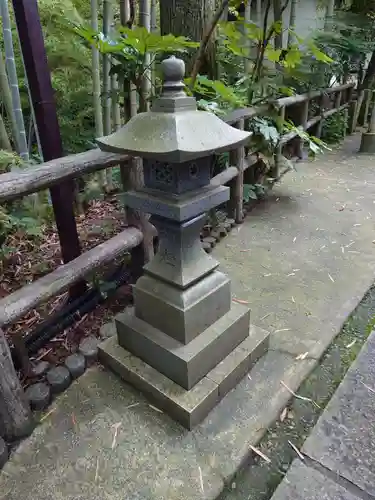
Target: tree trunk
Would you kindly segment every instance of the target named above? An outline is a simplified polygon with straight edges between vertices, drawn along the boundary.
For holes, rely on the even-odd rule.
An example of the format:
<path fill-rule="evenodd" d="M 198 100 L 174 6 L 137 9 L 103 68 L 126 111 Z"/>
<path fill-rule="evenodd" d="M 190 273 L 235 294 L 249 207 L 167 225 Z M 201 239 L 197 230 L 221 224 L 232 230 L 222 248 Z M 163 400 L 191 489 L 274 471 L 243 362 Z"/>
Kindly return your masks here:
<path fill-rule="evenodd" d="M 13 365 L 9 348 L 7 341 L 2 330 L 0 328 L 0 434 L 8 440 L 14 440 L 29 435 L 33 428 L 32 418 L 29 406 Z"/>
<path fill-rule="evenodd" d="M 171 33 L 176 36 L 185 36 L 193 41 L 200 42 L 205 28 L 211 20 L 214 14 L 216 4 L 215 0 L 174 0 L 172 9 L 170 0 L 160 0 L 160 18 L 161 34 L 163 35 Z M 205 53 L 205 58 L 201 67 L 201 73 L 206 74 L 212 79 L 216 79 L 217 73 L 215 51 L 215 37 L 211 37 Z M 186 61 L 187 75 L 189 75 L 193 67 L 194 54 L 190 53 Z"/>

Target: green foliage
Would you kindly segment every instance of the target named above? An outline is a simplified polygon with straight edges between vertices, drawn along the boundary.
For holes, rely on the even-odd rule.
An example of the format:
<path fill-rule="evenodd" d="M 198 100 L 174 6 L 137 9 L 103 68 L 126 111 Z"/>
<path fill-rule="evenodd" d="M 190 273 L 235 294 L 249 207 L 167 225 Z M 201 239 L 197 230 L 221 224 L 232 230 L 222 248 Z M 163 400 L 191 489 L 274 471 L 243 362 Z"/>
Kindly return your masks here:
<path fill-rule="evenodd" d="M 116 74 L 124 81 L 129 81 L 133 83 L 140 93 L 144 74 L 149 67 L 145 67 L 146 53 L 151 54 L 151 58 L 150 67 L 156 60 L 158 55 L 172 53 L 182 53 L 190 49 L 199 47 L 198 43 L 189 41 L 186 37 L 176 37 L 171 34 L 163 36 L 148 32 L 144 27 L 136 27 L 132 29 L 120 26 L 107 38 L 101 33 L 97 33 L 87 26 L 82 24 L 74 24 L 73 32 L 80 37 L 87 43 L 94 46 L 103 54 L 111 54 L 115 62 L 112 67 L 111 74 Z"/>
<path fill-rule="evenodd" d="M 253 184 L 255 185 L 248 184 L 244 184 L 243 191 L 243 198 L 245 203 L 249 202 L 251 200 L 256 200 L 261 198 L 265 196 L 266 192 L 266 186 L 262 184 Z"/>
<path fill-rule="evenodd" d="M 9 151 L 3 150 L 0 149 L 0 173 L 2 173 L 9 172 L 12 168 L 20 166 L 22 162 L 21 158 L 15 153 Z"/>
<path fill-rule="evenodd" d="M 322 132 L 321 136 L 324 141 L 328 144 L 336 144 L 343 140 L 345 136 L 345 131 L 347 123 L 346 115 L 344 111 L 340 111 L 331 116 L 327 118 L 323 121 Z"/>
<path fill-rule="evenodd" d="M 315 155 L 323 152 L 330 149 L 326 143 L 322 140 L 316 137 L 311 135 L 307 132 L 303 130 L 299 127 L 294 125 L 291 121 L 285 121 L 283 125 L 285 133 L 294 132 L 297 136 L 301 138 L 304 144 L 308 147 L 310 152 Z"/>

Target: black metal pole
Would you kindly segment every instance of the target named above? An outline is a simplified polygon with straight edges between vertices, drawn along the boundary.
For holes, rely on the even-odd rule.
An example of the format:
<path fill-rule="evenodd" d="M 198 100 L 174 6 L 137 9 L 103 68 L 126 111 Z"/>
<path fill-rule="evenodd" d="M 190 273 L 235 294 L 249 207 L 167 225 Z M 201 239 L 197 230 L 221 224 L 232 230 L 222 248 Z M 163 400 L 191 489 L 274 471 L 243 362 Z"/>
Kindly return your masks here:
<path fill-rule="evenodd" d="M 63 149 L 54 96 L 44 43 L 43 35 L 38 8 L 37 0 L 13 0 L 14 11 L 30 92 L 40 139 L 41 148 L 43 153 L 44 161 L 49 161 L 63 156 Z M 74 211 L 74 181 L 68 181 L 50 189 L 52 204 L 61 247 L 62 258 L 65 264 L 79 256 L 81 252 Z M 84 290 L 86 285 L 82 282 L 71 289 L 71 296 L 78 297 Z"/>

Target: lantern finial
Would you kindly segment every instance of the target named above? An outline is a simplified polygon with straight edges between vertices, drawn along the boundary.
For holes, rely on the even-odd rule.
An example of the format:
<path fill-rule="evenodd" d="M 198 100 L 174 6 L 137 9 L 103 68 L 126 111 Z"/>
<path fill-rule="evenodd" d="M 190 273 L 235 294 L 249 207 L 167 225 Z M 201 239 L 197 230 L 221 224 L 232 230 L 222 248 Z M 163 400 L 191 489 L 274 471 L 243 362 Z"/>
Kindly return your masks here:
<path fill-rule="evenodd" d="M 183 60 L 175 57 L 176 56 L 170 56 L 170 57 L 162 61 L 161 66 L 162 66 L 163 82 L 163 93 L 167 92 L 171 90 L 183 90 L 185 86 L 183 82 L 184 77 L 185 73 L 185 64 Z"/>

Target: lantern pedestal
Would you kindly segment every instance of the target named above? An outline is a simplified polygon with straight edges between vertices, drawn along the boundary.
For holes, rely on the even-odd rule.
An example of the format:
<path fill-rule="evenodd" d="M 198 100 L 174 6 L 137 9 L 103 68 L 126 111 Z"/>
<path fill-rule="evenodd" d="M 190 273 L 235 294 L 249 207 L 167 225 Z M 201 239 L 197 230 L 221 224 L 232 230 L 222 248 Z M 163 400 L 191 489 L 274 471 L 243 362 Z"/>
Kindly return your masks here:
<path fill-rule="evenodd" d="M 159 250 L 154 259 L 144 267 L 144 274 L 134 287 L 134 308 L 116 317 L 117 339 L 110 339 L 99 348 L 102 362 L 151 398 L 154 404 L 190 429 L 204 419 L 210 411 L 238 382 L 268 349 L 268 333 L 261 330 L 250 330 L 250 313 L 249 308 L 231 301 L 230 279 L 217 269 L 219 263 L 203 251 L 200 239 L 200 232 L 206 217 L 205 211 L 228 199 L 229 188 L 204 186 L 201 176 L 197 175 L 194 181 L 185 173 L 191 164 L 162 166 L 169 172 L 156 171 L 157 179 L 164 179 L 162 185 L 155 186 L 155 172 L 152 163 L 145 163 L 145 188 L 127 194 L 127 202 L 132 208 L 152 213 L 151 222 L 158 228 L 159 240 Z M 209 165 L 212 158 L 205 158 L 203 164 Z"/>

